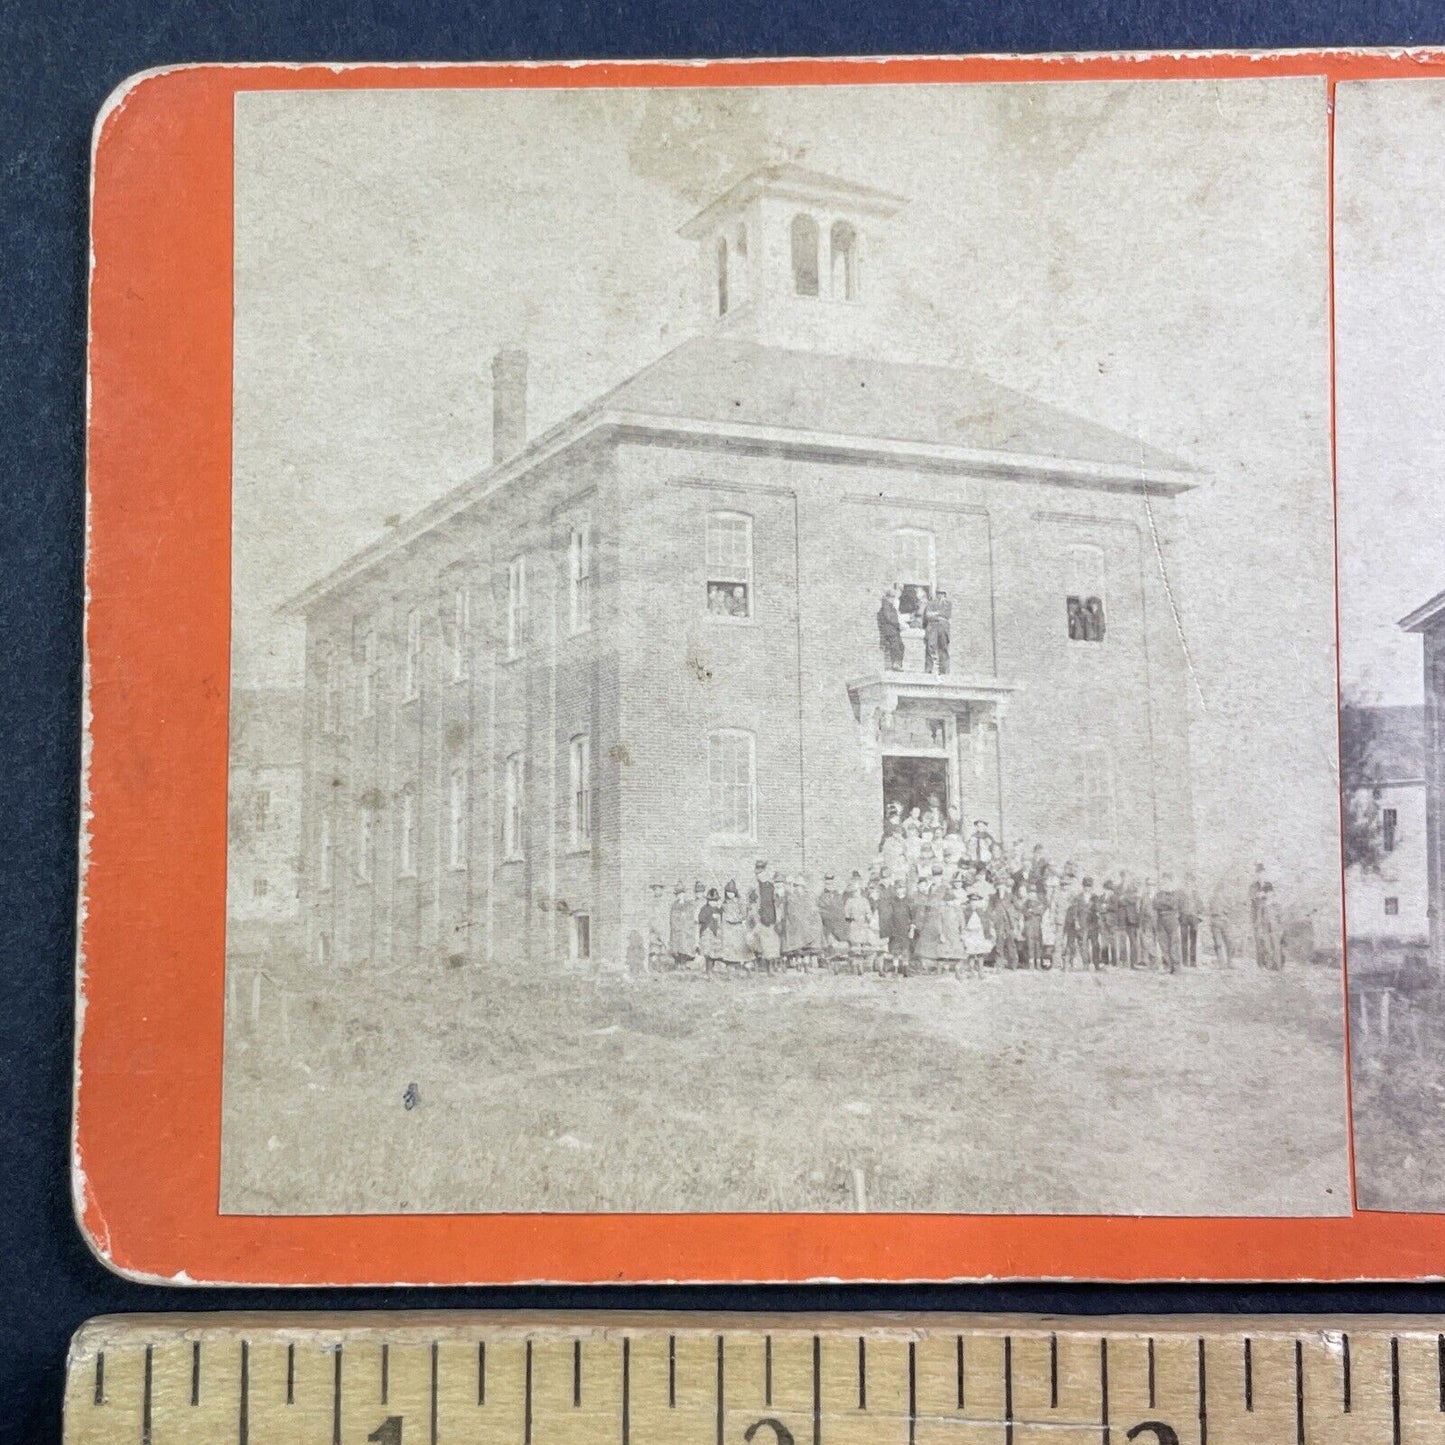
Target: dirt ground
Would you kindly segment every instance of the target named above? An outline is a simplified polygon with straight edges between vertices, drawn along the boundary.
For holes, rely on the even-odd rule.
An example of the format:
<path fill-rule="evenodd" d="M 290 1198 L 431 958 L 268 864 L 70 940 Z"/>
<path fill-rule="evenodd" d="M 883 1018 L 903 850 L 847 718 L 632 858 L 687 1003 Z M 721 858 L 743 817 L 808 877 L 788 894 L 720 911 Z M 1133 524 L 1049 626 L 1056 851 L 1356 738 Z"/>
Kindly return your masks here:
<path fill-rule="evenodd" d="M 1341 984 L 1337 967 L 1299 966 L 1282 973 L 1204 968 L 1172 977 L 1143 973 L 991 973 L 980 979 L 809 976 L 580 975 L 533 977 L 439 964 L 431 978 L 333 975 L 324 991 L 291 996 L 286 1019 L 232 1009 L 225 1082 L 222 1205 L 227 1212 L 578 1211 L 907 1211 L 1305 1215 L 1349 1211 Z"/>

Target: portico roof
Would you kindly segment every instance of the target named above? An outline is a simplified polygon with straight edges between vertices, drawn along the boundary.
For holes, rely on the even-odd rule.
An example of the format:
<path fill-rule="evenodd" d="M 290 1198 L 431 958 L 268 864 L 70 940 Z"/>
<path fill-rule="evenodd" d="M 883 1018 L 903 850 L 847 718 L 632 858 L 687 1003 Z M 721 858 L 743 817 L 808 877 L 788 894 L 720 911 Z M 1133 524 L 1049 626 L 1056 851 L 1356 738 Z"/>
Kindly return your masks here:
<path fill-rule="evenodd" d="M 1018 690 L 1018 684 L 1000 681 L 997 677 L 947 673 L 942 675 L 911 670 L 877 672 L 850 680 L 846 687 L 855 708 L 881 707 L 886 712 L 895 712 L 901 703 L 916 702 L 937 706 L 986 705 L 993 708 L 996 716 L 1002 716 L 1012 695 Z"/>
<path fill-rule="evenodd" d="M 1398 624 L 1403 630 L 1414 632 L 1423 632 L 1427 630 L 1445 614 L 1445 591 L 1442 591 L 1401 619 Z"/>

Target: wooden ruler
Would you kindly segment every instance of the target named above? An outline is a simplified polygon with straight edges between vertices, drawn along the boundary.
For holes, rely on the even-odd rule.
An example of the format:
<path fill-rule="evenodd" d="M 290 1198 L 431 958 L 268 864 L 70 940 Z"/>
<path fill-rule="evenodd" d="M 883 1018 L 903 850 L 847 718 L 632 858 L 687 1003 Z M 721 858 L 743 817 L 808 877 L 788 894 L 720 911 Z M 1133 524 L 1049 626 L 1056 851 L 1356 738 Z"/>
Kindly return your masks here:
<path fill-rule="evenodd" d="M 157 1315 L 101 1318 L 81 1328 L 68 1365 L 65 1436 L 68 1445 L 665 1445 L 1410 1445 L 1445 1444 L 1445 1317 L 1273 1318 L 1248 1317 L 1066 1318 L 916 1315 L 722 1316 L 680 1313 L 670 1315 L 526 1314 Z"/>

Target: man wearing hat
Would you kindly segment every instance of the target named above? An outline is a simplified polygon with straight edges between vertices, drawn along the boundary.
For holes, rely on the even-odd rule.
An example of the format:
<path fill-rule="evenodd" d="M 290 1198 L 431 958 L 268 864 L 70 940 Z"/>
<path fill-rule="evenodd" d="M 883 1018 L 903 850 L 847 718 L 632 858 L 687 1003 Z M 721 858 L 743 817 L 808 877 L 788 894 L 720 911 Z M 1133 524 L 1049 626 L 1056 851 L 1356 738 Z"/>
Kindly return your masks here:
<path fill-rule="evenodd" d="M 675 966 L 679 968 L 684 967 L 694 959 L 698 950 L 698 907 L 694 896 L 690 895 L 685 883 L 680 881 L 676 884 L 669 914 L 668 947 Z"/>
<path fill-rule="evenodd" d="M 996 843 L 984 819 L 975 819 L 973 831 L 969 839 L 969 856 L 978 864 L 987 867 L 993 860 L 996 849 Z"/>
<path fill-rule="evenodd" d="M 880 647 L 882 651 L 885 670 L 900 671 L 904 662 L 904 647 L 901 634 L 901 625 L 896 594 L 891 587 L 883 592 L 877 618 Z"/>
<path fill-rule="evenodd" d="M 1016 918 L 1009 890 L 1005 887 L 1000 887 L 988 906 L 986 925 L 992 936 L 994 948 L 995 967 L 1010 970 L 1016 969 L 1018 960 L 1016 935 L 1018 931 Z"/>
<path fill-rule="evenodd" d="M 945 589 L 939 588 L 927 601 L 924 611 L 925 645 L 925 671 L 939 675 L 947 675 L 950 669 L 950 636 L 952 605 Z"/>

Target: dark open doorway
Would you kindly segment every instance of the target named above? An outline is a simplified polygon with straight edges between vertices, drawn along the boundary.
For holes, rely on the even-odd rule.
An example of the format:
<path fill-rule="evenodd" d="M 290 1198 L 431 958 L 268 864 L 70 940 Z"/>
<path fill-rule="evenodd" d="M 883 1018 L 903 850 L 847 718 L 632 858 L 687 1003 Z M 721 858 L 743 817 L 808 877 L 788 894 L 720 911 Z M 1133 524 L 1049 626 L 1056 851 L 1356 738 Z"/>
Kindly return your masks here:
<path fill-rule="evenodd" d="M 921 756 L 886 755 L 882 758 L 883 800 L 885 818 L 890 804 L 896 803 L 905 818 L 914 806 L 924 812 L 934 801 L 941 812 L 946 812 L 948 801 L 948 766 L 947 759 Z"/>

